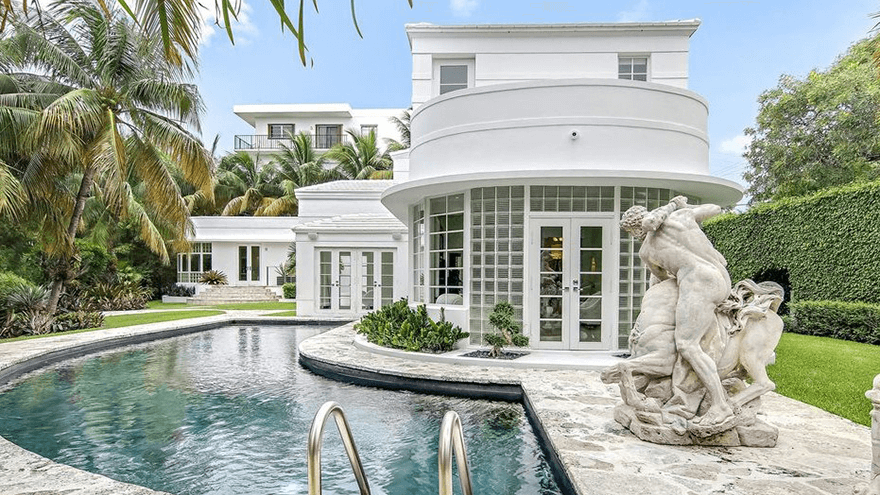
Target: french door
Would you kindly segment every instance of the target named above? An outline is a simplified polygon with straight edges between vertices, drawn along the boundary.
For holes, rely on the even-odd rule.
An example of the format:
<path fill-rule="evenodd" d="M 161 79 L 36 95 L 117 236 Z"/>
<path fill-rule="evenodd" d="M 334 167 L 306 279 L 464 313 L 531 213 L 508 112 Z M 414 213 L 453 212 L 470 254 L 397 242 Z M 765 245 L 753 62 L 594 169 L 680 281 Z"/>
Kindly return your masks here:
<path fill-rule="evenodd" d="M 537 329 L 537 334 L 533 331 L 532 344 L 534 348 L 557 349 L 610 349 L 613 307 L 612 294 L 612 267 L 610 253 L 617 253 L 612 249 L 612 236 L 613 220 L 573 218 L 532 218 L 530 242 L 531 273 L 530 278 L 530 307 L 535 308 L 531 313 L 531 328 Z"/>
<path fill-rule="evenodd" d="M 261 247 L 258 245 L 243 245 L 238 247 L 238 281 L 244 283 L 244 285 L 252 285 L 260 282 L 261 269 L 260 258 L 260 253 Z"/>
<path fill-rule="evenodd" d="M 372 311 L 394 301 L 394 251 L 369 250 L 329 249 L 318 251 L 318 275 L 319 295 L 318 308 L 323 311 L 338 313 L 352 313 L 361 314 Z"/>

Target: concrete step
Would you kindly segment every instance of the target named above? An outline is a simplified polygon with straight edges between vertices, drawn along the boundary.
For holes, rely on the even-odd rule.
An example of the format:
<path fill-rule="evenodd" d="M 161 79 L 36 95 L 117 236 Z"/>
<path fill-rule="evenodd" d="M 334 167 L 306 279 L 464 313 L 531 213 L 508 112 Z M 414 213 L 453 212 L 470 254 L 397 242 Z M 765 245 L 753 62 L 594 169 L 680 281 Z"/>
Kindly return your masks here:
<path fill-rule="evenodd" d="M 252 302 L 276 302 L 280 300 L 279 296 L 265 286 L 230 286 L 209 286 L 197 296 L 187 300 L 189 304 L 200 305 L 229 304 Z"/>

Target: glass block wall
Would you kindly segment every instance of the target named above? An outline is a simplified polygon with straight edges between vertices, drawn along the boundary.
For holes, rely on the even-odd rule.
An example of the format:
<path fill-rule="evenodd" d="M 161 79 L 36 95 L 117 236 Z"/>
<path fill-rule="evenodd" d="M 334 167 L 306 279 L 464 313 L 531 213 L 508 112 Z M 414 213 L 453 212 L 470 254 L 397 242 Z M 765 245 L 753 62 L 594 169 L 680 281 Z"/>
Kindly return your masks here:
<path fill-rule="evenodd" d="M 638 255 L 642 243 L 621 229 L 620 234 L 620 271 L 619 294 L 619 340 L 618 344 L 621 349 L 627 349 L 630 332 L 640 310 L 643 296 L 648 286 L 649 276 Z M 670 199 L 678 195 L 678 192 L 666 189 L 635 187 L 621 187 L 620 210 L 620 216 L 630 207 L 636 205 L 645 206 L 648 210 L 652 210 L 668 203 Z M 700 204 L 700 199 L 689 195 L 688 200 L 690 204 Z"/>
<path fill-rule="evenodd" d="M 614 186 L 530 186 L 530 212 L 614 212 Z"/>
<path fill-rule="evenodd" d="M 470 324 L 469 328 L 471 343 L 477 344 L 482 343 L 482 336 L 494 330 L 488 322 L 488 316 L 496 302 L 507 300 L 513 305 L 516 317 L 522 325 L 524 287 L 525 199 L 525 186 L 479 188 L 471 189 L 471 228 Z"/>

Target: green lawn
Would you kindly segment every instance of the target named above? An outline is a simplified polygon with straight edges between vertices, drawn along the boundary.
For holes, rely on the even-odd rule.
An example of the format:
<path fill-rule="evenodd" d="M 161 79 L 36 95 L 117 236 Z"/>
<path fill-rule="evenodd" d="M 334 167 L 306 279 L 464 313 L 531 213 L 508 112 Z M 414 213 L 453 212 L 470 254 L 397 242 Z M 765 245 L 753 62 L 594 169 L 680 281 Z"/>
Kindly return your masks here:
<path fill-rule="evenodd" d="M 777 393 L 815 406 L 863 425 L 870 426 L 871 403 L 863 394 L 871 389 L 874 376 L 880 373 L 880 346 L 852 342 L 829 338 L 784 333 L 776 351 L 776 364 L 768 367 L 770 378 L 777 384 Z"/>
<path fill-rule="evenodd" d="M 297 316 L 295 309 L 294 311 L 286 311 L 274 313 L 263 314 L 260 316 L 271 316 L 288 317 Z"/>
<path fill-rule="evenodd" d="M 13 338 L 0 340 L 0 343 L 5 342 L 12 342 L 53 336 L 58 335 L 64 335 L 87 332 L 102 329 L 116 328 L 151 323 L 163 322 L 193 318 L 212 316 L 223 314 L 223 311 L 213 310 L 197 310 L 193 311 L 172 311 L 112 316 L 105 317 L 104 324 L 101 328 L 82 329 L 66 332 L 48 334 L 44 335 L 29 335 Z"/>
<path fill-rule="evenodd" d="M 296 303 L 286 302 L 267 302 L 245 303 L 222 304 L 211 306 L 188 305 L 184 303 L 166 303 L 156 300 L 147 303 L 147 309 L 207 309 L 242 310 L 286 310 L 291 311 L 296 309 Z"/>

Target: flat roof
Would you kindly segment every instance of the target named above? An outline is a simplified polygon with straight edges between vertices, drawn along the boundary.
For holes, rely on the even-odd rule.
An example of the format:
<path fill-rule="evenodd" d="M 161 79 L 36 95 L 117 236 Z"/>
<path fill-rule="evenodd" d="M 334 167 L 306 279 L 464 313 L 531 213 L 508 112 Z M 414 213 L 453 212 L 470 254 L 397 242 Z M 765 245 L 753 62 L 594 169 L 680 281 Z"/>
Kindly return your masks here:
<path fill-rule="evenodd" d="M 329 117 L 350 118 L 356 115 L 374 114 L 391 116 L 399 114 L 403 109 L 397 108 L 382 108 L 354 109 L 347 103 L 301 103 L 299 104 L 256 104 L 234 105 L 233 112 L 249 124 L 255 125 L 255 118 L 270 117 L 282 115 L 294 117 Z"/>
<path fill-rule="evenodd" d="M 572 33 L 610 33 L 621 32 L 668 31 L 684 30 L 689 37 L 694 33 L 701 24 L 701 19 L 695 19 L 660 21 L 654 22 L 630 22 L 612 23 L 604 22 L 594 23 L 588 22 L 578 23 L 534 24 L 478 24 L 456 25 L 437 25 L 430 23 L 410 23 L 405 25 L 405 29 L 410 40 L 412 34 L 433 33 L 462 33 L 496 35 L 501 34 L 543 34 Z"/>

